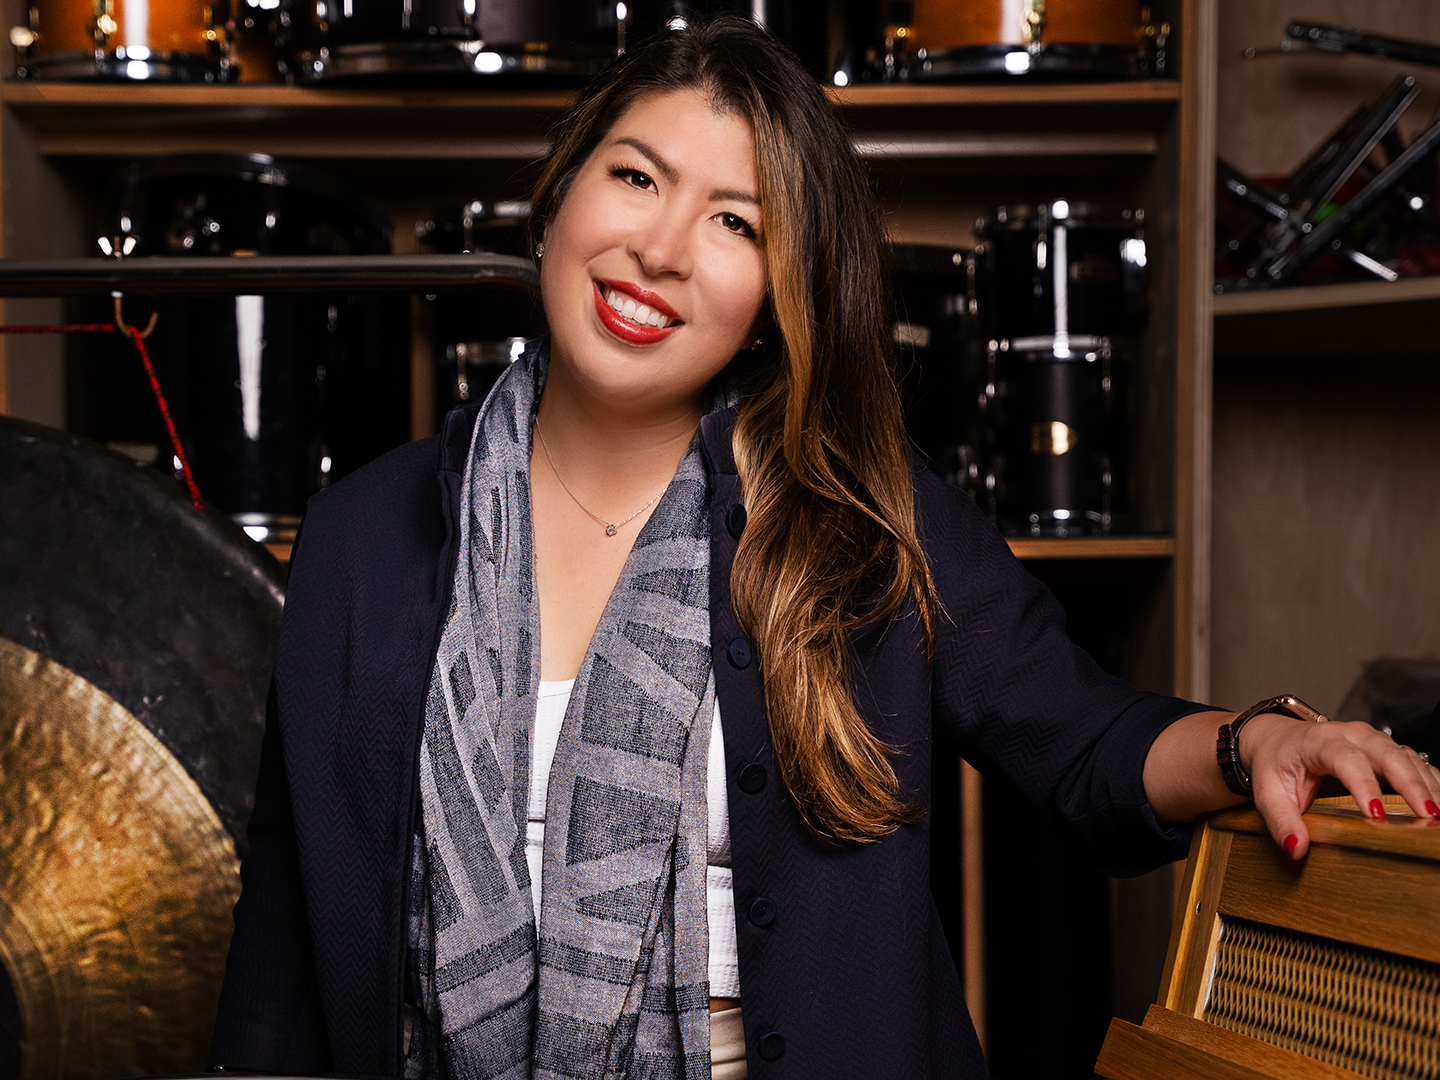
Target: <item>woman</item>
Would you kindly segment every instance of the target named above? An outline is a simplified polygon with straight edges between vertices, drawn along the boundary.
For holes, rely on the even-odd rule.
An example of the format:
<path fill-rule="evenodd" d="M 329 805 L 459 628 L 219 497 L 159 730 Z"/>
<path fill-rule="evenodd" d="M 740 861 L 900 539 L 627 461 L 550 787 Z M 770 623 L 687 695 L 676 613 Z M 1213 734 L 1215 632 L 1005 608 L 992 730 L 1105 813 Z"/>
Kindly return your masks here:
<path fill-rule="evenodd" d="M 213 1057 L 224 1068 L 426 1076 L 808 1076 L 981 1076 L 985 1070 L 928 888 L 928 780 L 931 733 L 953 739 L 980 768 L 1003 773 L 1112 873 L 1136 873 L 1183 854 L 1194 814 L 1237 803 L 1215 758 L 1216 730 L 1236 717 L 1134 690 L 1104 675 L 1064 637 L 1060 610 L 966 499 L 910 465 L 889 365 L 879 217 L 864 176 L 822 94 L 782 48 L 744 20 L 724 18 L 652 38 L 583 95 L 562 129 L 537 187 L 534 222 L 550 338 L 509 369 L 483 407 L 452 412 L 440 438 L 401 449 L 313 500 L 296 552 L 255 811 Z M 1246 719 L 1231 782 L 1244 792 L 1246 772 L 1275 838 L 1299 859 L 1309 843 L 1299 814 L 1331 773 L 1369 807 L 1383 776 L 1422 813 L 1440 817 L 1440 774 L 1376 732 L 1264 713 Z"/>

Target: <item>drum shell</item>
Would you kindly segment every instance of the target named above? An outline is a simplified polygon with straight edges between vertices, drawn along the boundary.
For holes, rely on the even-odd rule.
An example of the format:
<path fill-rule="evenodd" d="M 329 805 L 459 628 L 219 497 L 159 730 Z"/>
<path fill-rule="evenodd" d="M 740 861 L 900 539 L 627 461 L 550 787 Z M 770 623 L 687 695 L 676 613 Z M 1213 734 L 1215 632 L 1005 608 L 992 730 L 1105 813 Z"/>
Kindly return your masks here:
<path fill-rule="evenodd" d="M 225 512 L 296 518 L 309 495 L 409 438 L 408 299 L 396 296 L 288 295 L 164 297 L 149 302 L 159 316 L 148 347 L 204 496 Z M 361 254 L 389 250 L 386 219 L 312 172 L 259 159 L 213 158 L 172 161 L 129 173 L 114 218 L 129 224 L 138 254 Z M 167 438 L 129 342 L 102 338 L 74 342 L 68 355 L 70 428 L 101 441 L 164 448 Z M 103 304 L 79 313 L 93 320 L 102 318 Z M 169 467 L 170 451 L 159 448 L 156 464 Z M 133 311 L 146 301 L 127 297 Z"/>
<path fill-rule="evenodd" d="M 891 286 L 896 313 L 893 336 L 897 353 L 897 368 L 908 433 L 914 445 L 944 479 L 974 493 L 980 477 L 980 456 L 982 452 L 981 401 L 985 369 L 985 349 L 978 331 L 979 311 L 975 293 L 975 261 L 971 251 L 942 246 L 898 245 L 890 249 Z"/>
<path fill-rule="evenodd" d="M 1107 349 L 1057 358 L 1051 350 L 991 350 L 994 394 L 987 403 L 986 422 L 995 451 L 988 464 L 995 516 L 1003 531 L 1013 535 L 1062 535 L 1109 532 L 1123 507 L 1125 443 L 1125 364 L 1109 356 Z"/>
<path fill-rule="evenodd" d="M 545 3 L 511 0 L 488 2 L 454 0 L 312 0 L 308 7 L 312 28 L 310 45 L 340 46 L 412 40 L 452 39 L 482 41 L 488 45 L 516 45 L 526 43 L 565 43 L 614 47 L 616 38 L 613 5 L 603 6 L 595 0 L 549 0 Z"/>
<path fill-rule="evenodd" d="M 226 20 L 223 7 L 197 0 L 108 0 L 106 13 L 115 23 L 114 33 L 102 34 L 97 44 L 95 6 L 83 0 L 34 0 L 30 25 L 37 35 L 22 62 L 20 74 L 43 78 L 156 78 L 162 81 L 223 81 L 228 75 L 220 61 L 221 30 Z"/>
<path fill-rule="evenodd" d="M 537 296 L 513 290 L 496 289 L 463 293 L 440 293 L 426 297 L 433 342 L 434 419 L 437 431 L 447 411 L 482 398 L 517 354 L 520 344 L 545 332 L 544 313 Z M 477 201 L 437 209 L 416 225 L 417 242 L 422 249 L 438 253 L 490 252 L 529 258 L 529 203 Z"/>
<path fill-rule="evenodd" d="M 985 240 L 977 249 L 977 289 L 990 337 L 997 339 L 1067 334 L 1118 337 L 1133 333 L 1145 317 L 1147 280 L 1143 252 L 1143 211 L 1100 210 L 1082 204 L 1071 207 L 1071 215 L 1059 220 L 1029 207 L 1000 208 L 980 221 L 977 231 Z M 1063 230 L 1065 268 L 1063 302 L 1057 306 L 1056 262 L 1059 230 Z"/>
<path fill-rule="evenodd" d="M 908 46 L 912 49 L 940 50 L 963 47 L 997 45 L 1030 45 L 1025 33 L 1025 15 L 1029 8 L 1023 0 L 915 0 Z M 1038 41 L 1048 44 L 1056 43 L 1100 45 L 1138 50 L 1143 36 L 1140 3 L 1129 0 L 1047 0 L 1044 6 L 1046 23 Z"/>

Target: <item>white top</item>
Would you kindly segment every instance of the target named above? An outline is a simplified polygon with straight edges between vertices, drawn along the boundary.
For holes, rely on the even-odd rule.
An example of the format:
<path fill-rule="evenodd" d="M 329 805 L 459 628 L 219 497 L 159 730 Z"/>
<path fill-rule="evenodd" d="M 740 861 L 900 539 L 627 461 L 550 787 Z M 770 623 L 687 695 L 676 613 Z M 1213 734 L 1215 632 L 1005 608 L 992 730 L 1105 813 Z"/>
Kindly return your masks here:
<path fill-rule="evenodd" d="M 730 848 L 724 747 L 718 700 L 712 722 L 707 768 L 708 835 L 707 906 L 709 933 L 709 977 L 711 997 L 739 998 L 736 928 Z M 540 912 L 542 891 L 542 865 L 548 784 L 563 720 L 574 684 L 573 680 L 539 682 L 536 720 L 532 741 L 526 848 L 535 912 Z"/>

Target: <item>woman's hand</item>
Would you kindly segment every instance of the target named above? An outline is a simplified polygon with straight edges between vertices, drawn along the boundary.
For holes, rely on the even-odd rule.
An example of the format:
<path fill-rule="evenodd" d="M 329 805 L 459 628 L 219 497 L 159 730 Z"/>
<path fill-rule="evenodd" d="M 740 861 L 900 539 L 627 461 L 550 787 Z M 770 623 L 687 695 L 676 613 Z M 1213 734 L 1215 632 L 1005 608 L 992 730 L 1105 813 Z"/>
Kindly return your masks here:
<path fill-rule="evenodd" d="M 1307 853 L 1310 839 L 1302 818 L 1326 779 L 1333 776 L 1346 787 L 1363 813 L 1382 819 L 1381 779 L 1405 799 L 1419 816 L 1440 819 L 1440 770 L 1423 762 L 1416 751 L 1401 746 L 1367 723 L 1304 722 L 1272 713 L 1253 717 L 1242 729 L 1239 740 L 1241 761 L 1252 779 L 1255 804 L 1275 840 L 1294 859 Z M 1189 823 L 1199 814 L 1242 804 L 1247 800 L 1227 790 L 1218 766 L 1215 749 L 1219 727 L 1233 720 L 1237 713 L 1207 712 L 1186 716 L 1160 733 L 1144 764 L 1144 789 L 1158 819 L 1169 824 Z"/>
<path fill-rule="evenodd" d="M 1310 723 L 1268 713 L 1251 720 L 1241 732 L 1241 758 L 1252 778 L 1255 804 L 1275 840 L 1294 858 L 1302 858 L 1308 850 L 1309 835 L 1301 815 L 1314 800 L 1324 779 L 1333 776 L 1346 787 L 1363 813 L 1380 820 L 1386 816 L 1381 794 L 1381 778 L 1420 815 L 1440 819 L 1440 771 L 1425 762 L 1415 750 L 1400 745 L 1368 723 Z"/>

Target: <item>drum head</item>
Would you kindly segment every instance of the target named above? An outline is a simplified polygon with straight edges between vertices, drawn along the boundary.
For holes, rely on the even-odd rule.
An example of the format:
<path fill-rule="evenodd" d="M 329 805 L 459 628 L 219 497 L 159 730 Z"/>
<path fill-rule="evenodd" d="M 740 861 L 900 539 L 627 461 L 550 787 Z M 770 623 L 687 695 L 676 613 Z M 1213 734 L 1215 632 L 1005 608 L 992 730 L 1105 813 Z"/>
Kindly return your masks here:
<path fill-rule="evenodd" d="M 77 1078 L 179 1072 L 203 1067 L 228 942 L 263 727 L 267 687 L 283 602 L 283 574 L 275 561 L 215 510 L 199 515 L 173 480 L 100 447 L 38 425 L 0 417 L 0 774 L 0 1076 Z"/>

